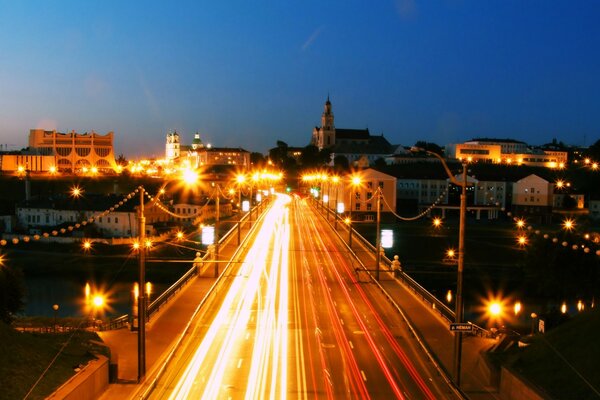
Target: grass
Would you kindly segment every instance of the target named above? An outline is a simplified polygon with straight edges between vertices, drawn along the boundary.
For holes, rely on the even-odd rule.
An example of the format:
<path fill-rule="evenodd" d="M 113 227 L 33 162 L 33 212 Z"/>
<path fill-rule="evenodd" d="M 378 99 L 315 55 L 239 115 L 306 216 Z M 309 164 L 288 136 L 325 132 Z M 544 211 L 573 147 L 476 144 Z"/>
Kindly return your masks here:
<path fill-rule="evenodd" d="M 583 399 L 600 398 L 600 376 L 597 363 L 600 358 L 600 343 L 597 339 L 600 328 L 600 310 L 596 308 L 576 316 L 563 324 L 549 331 L 545 334 L 538 334 L 533 337 L 530 345 L 524 348 L 515 348 L 502 354 L 496 355 L 496 360 L 510 367 L 557 399 Z"/>
<path fill-rule="evenodd" d="M 94 354 L 108 354 L 105 347 L 90 343 L 91 340 L 101 341 L 94 332 L 78 331 L 74 333 L 56 334 L 35 334 L 16 331 L 4 323 L 0 323 L 0 378 L 0 399 L 24 399 L 27 394 L 67 341 L 68 343 L 44 376 L 26 399 L 44 399 L 76 373 L 74 369 L 80 365 L 84 365 L 90 360 L 95 358 Z"/>

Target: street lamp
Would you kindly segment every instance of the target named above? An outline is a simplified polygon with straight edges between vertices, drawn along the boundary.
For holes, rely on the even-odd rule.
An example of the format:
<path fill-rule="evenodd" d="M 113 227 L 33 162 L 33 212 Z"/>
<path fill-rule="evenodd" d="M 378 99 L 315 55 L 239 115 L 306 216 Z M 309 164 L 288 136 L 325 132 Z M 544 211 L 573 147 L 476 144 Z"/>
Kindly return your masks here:
<path fill-rule="evenodd" d="M 337 175 L 332 177 L 332 183 L 335 184 L 335 190 L 336 188 L 335 195 L 335 200 L 334 205 L 335 209 L 333 214 L 334 218 L 334 229 L 337 230 L 337 222 L 338 218 L 337 211 L 338 204 L 339 180 L 339 175 L 338 177 Z"/>
<path fill-rule="evenodd" d="M 244 174 L 239 174 L 236 176 L 236 180 L 238 188 L 238 226 L 237 232 L 238 246 L 241 242 L 241 227 L 242 213 L 241 194 L 241 190 L 242 186 L 246 179 Z"/>
<path fill-rule="evenodd" d="M 377 229 L 376 234 L 376 280 L 379 281 L 380 279 L 380 268 L 381 254 L 380 250 L 381 244 L 380 219 L 380 208 L 381 196 L 380 187 L 378 187 L 376 191 L 377 198 L 376 205 L 377 209 L 376 228 Z"/>
<path fill-rule="evenodd" d="M 54 333 L 56 333 L 57 325 L 57 314 L 59 309 L 59 305 L 58 304 L 54 304 L 52 307 L 54 311 L 54 322 L 53 329 Z"/>
<path fill-rule="evenodd" d="M 466 209 L 467 168 L 467 161 L 462 161 L 462 181 L 458 181 L 451 171 L 443 158 L 437 153 L 422 149 L 414 148 L 417 151 L 422 150 L 429 154 L 434 156 L 440 160 L 451 182 L 461 188 L 460 202 L 459 225 L 458 265 L 457 270 L 457 284 L 455 308 L 455 323 L 459 324 L 463 322 L 463 300 L 462 293 L 464 264 L 465 246 L 465 231 Z M 457 387 L 460 387 L 461 376 L 462 332 L 456 330 L 454 345 L 454 363 L 453 367 L 455 380 Z"/>
<path fill-rule="evenodd" d="M 355 194 L 356 187 L 358 187 L 361 183 L 362 182 L 360 177 L 356 175 L 355 175 L 351 177 L 351 184 L 353 189 L 350 194 L 350 204 L 349 219 L 348 223 L 349 231 L 349 240 L 348 240 L 350 249 L 352 246 L 352 229 L 353 231 L 352 222 L 352 213 L 353 205 L 352 200 L 354 196 L 355 198 L 356 192 Z"/>
<path fill-rule="evenodd" d="M 146 371 L 145 330 L 146 314 L 145 277 L 145 248 L 143 244 L 146 243 L 145 234 L 144 196 L 145 189 L 140 185 L 140 203 L 138 223 L 139 235 L 139 288 L 140 288 L 137 300 L 138 302 L 138 383 L 144 379 Z"/>

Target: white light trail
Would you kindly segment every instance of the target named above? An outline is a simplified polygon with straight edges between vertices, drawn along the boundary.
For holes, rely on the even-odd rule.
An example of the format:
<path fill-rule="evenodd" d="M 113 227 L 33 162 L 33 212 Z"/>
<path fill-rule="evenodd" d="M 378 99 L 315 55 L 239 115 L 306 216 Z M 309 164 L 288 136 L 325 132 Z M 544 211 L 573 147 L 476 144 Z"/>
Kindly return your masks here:
<path fill-rule="evenodd" d="M 180 399 L 192 397 L 210 399 L 223 397 L 222 389 L 226 386 L 224 379 L 227 370 L 237 365 L 236 371 L 240 371 L 242 353 L 248 345 L 251 316 L 254 304 L 258 304 L 254 342 L 246 391 L 246 399 L 271 398 L 285 399 L 287 394 L 288 314 L 288 288 L 289 284 L 288 263 L 290 228 L 287 204 L 290 200 L 289 196 L 278 196 L 271 209 L 265 217 L 264 222 L 242 265 L 240 273 L 234 280 L 224 299 L 223 303 L 191 361 L 175 387 L 169 399 Z M 214 358 L 215 362 L 205 382 L 199 375 L 202 367 L 209 356 Z M 237 364 L 230 360 L 240 360 Z M 199 389 L 203 393 L 195 393 Z"/>

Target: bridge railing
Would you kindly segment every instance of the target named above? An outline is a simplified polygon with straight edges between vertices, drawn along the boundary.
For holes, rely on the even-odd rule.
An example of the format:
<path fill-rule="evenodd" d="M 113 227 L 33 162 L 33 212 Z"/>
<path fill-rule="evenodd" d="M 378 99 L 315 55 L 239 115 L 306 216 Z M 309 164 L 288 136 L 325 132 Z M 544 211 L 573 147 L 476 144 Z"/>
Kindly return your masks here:
<path fill-rule="evenodd" d="M 196 259 L 189 262 L 194 265 L 179 279 L 168 288 L 159 296 L 149 304 L 147 312 L 148 321 L 157 312 L 195 276 L 198 274 L 199 267 L 206 263 L 210 263 L 209 254 L 205 254 L 200 260 Z M 111 319 L 99 326 L 99 330 L 112 330 L 130 326 L 132 322 L 130 313 Z M 239 224 L 247 222 L 252 211 L 242 216 L 226 233 L 219 238 L 219 245 L 223 244 L 230 239 L 237 230 Z M 255 210 L 258 216 L 258 209 L 259 205 L 256 205 L 253 210 Z"/>
<path fill-rule="evenodd" d="M 451 309 L 442 301 L 436 297 L 407 274 L 401 271 L 399 278 L 406 286 L 435 312 L 441 316 L 450 323 L 455 322 L 455 312 Z M 347 226 L 335 212 L 335 217 L 341 225 L 353 230 L 353 238 L 362 244 L 367 249 L 375 254 L 376 247 L 365 238 L 357 231 L 351 227 Z M 468 322 L 474 327 L 470 334 L 485 337 L 491 337 L 494 335 L 489 331 L 469 321 Z M 384 255 L 381 255 L 381 264 L 385 265 L 391 272 L 391 260 Z"/>

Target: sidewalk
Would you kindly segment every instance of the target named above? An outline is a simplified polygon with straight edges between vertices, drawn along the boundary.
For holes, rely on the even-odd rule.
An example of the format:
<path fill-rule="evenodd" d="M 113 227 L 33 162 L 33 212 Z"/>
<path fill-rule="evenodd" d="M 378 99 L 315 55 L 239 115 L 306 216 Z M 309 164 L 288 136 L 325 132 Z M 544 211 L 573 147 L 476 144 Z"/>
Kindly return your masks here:
<path fill-rule="evenodd" d="M 146 326 L 146 377 L 151 376 L 153 368 L 157 365 L 157 361 L 165 355 L 179 337 L 200 301 L 208 291 L 215 281 L 211 263 L 204 270 L 179 292 Z M 137 332 L 124 328 L 122 329 L 101 332 L 97 332 L 106 345 L 110 348 L 112 357 L 118 359 L 118 383 L 112 383 L 99 399 L 119 399 L 130 398 L 142 386 L 137 384 L 138 367 L 137 363 L 138 339 Z"/>
<path fill-rule="evenodd" d="M 454 334 L 450 332 L 449 323 L 436 312 L 432 312 L 431 306 L 424 302 L 388 270 L 386 266 L 382 266 L 379 283 L 403 312 L 428 349 L 435 357 L 437 361 L 447 372 L 449 377 L 454 380 L 452 376 L 454 357 Z M 490 384 L 490 374 L 482 354 L 495 344 L 497 340 L 471 335 L 463 334 L 461 365 L 461 390 L 469 399 L 474 400 L 501 399 L 497 388 Z M 366 248 L 355 239 L 352 248 L 359 259 L 366 265 L 371 265 L 375 262 L 373 251 Z M 345 243 L 344 237 L 347 237 L 347 231 L 344 226 L 338 232 Z"/>
<path fill-rule="evenodd" d="M 137 331 L 132 331 L 127 328 L 100 332 L 98 334 L 111 351 L 111 356 L 118 361 L 118 382 L 109 384 L 108 388 L 99 399 L 106 400 L 131 398 L 140 392 L 158 370 L 162 360 L 166 358 L 170 350 L 179 338 L 199 304 L 215 282 L 214 273 L 214 263 L 207 262 L 198 274 L 173 297 L 146 325 L 146 375 L 145 382 L 137 384 L 138 366 L 138 340 Z M 221 245 L 220 256 L 221 261 L 231 259 L 238 246 L 235 234 Z M 250 226 L 246 225 L 241 229 L 242 239 L 248 233 Z M 223 269 L 225 264 L 220 263 L 219 271 Z"/>

